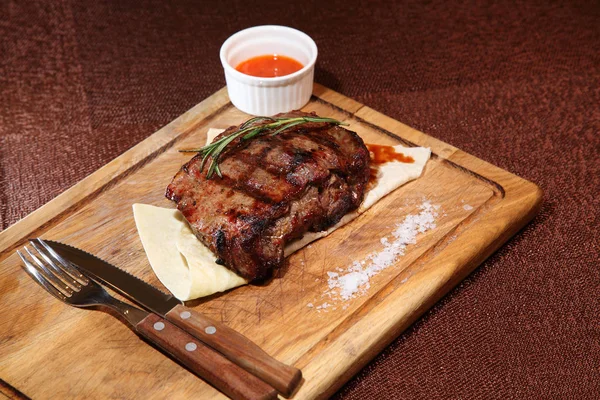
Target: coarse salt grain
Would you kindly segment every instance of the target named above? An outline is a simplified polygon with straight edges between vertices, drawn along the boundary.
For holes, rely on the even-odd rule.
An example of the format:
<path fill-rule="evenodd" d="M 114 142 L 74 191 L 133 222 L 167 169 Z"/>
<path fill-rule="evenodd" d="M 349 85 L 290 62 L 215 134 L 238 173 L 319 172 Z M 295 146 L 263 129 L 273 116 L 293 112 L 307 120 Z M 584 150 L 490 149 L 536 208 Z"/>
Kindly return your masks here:
<path fill-rule="evenodd" d="M 467 211 L 469 211 L 473 209 L 473 206 L 469 205 L 470 204 L 465 204 L 464 206 L 463 204 L 463 209 Z"/>
<path fill-rule="evenodd" d="M 425 201 L 418 207 L 421 211 L 415 215 L 409 215 L 400 223 L 396 225 L 396 229 L 392 232 L 393 240 L 384 237 L 380 241 L 384 248 L 380 251 L 369 254 L 364 260 L 354 262 L 345 269 L 337 268 L 337 272 L 328 272 L 328 283 L 329 289 L 324 294 L 331 298 L 340 298 L 344 300 L 348 300 L 366 292 L 370 286 L 370 278 L 392 265 L 398 257 L 403 256 L 407 245 L 416 243 L 416 238 L 419 233 L 423 233 L 436 227 L 435 219 L 438 215 L 439 205 L 432 205 L 429 201 Z M 331 304 L 325 303 L 315 308 L 320 309 L 326 309 Z"/>

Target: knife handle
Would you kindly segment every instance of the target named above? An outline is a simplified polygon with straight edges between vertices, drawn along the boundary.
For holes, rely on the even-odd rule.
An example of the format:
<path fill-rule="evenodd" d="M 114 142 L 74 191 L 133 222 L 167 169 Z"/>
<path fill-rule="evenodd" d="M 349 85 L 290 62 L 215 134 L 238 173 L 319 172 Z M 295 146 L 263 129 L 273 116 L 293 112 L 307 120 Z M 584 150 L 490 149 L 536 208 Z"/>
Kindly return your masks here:
<path fill-rule="evenodd" d="M 277 392 L 270 386 L 222 356 L 218 353 L 204 345 L 197 339 L 155 314 L 151 313 L 136 325 L 136 330 L 143 336 L 177 359 L 194 373 L 214 386 L 229 397 L 236 400 L 264 400 L 277 398 Z"/>
<path fill-rule="evenodd" d="M 268 383 L 283 395 L 287 397 L 292 393 L 301 381 L 302 375 L 300 370 L 282 363 L 270 356 L 257 345 L 238 332 L 194 310 L 178 304 L 165 315 L 167 319 L 219 352 L 236 364 Z"/>

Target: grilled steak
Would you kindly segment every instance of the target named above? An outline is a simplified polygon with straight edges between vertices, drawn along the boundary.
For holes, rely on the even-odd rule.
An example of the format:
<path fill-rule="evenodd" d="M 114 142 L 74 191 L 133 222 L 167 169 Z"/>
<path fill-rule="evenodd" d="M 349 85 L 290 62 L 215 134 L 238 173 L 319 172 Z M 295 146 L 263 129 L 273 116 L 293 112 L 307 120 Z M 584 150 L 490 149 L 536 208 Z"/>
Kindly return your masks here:
<path fill-rule="evenodd" d="M 311 122 L 290 128 L 274 136 L 267 134 L 244 141 L 237 139 L 229 145 L 219 159 L 222 178 L 215 174 L 207 178 L 208 161 L 201 172 L 202 157 L 198 154 L 182 167 L 167 188 L 166 197 L 174 201 L 189 223 L 197 237 L 216 254 L 219 262 L 251 281 L 265 278 L 283 263 L 283 250 L 286 243 L 301 237 L 306 231 L 322 231 L 335 224 L 348 212 L 358 207 L 362 201 L 369 176 L 369 153 L 362 140 L 356 133 L 331 124 Z M 278 116 L 290 117 L 314 114 L 295 111 Z M 234 132 L 238 127 L 231 127 L 214 140 Z"/>

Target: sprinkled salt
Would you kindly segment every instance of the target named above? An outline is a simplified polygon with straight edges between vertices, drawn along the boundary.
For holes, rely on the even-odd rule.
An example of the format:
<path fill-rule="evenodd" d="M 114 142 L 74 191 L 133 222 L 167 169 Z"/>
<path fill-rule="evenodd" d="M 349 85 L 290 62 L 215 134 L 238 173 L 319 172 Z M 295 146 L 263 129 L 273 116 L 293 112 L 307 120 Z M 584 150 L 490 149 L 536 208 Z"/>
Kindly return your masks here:
<path fill-rule="evenodd" d="M 469 211 L 473 209 L 474 208 L 470 205 L 468 204 L 464 204 L 466 205 L 463 205 L 463 209 L 467 211 Z"/>
<path fill-rule="evenodd" d="M 312 308 L 315 306 L 311 303 L 309 303 L 308 302 L 307 307 Z"/>
<path fill-rule="evenodd" d="M 407 245 L 416 243 L 416 238 L 419 233 L 423 233 L 436 227 L 435 219 L 438 215 L 439 205 L 432 205 L 429 201 L 425 201 L 418 207 L 421 211 L 417 214 L 410 214 L 400 223 L 396 225 L 395 229 L 392 233 L 393 238 L 390 242 L 387 236 L 379 240 L 384 247 L 382 251 L 370 253 L 364 260 L 355 261 L 344 270 L 337 268 L 337 272 L 328 272 L 328 283 L 329 289 L 323 294 L 332 297 L 347 300 L 365 293 L 370 287 L 370 278 L 392 265 L 398 257 L 403 256 Z M 315 308 L 320 309 L 326 309 L 331 304 L 325 303 Z"/>

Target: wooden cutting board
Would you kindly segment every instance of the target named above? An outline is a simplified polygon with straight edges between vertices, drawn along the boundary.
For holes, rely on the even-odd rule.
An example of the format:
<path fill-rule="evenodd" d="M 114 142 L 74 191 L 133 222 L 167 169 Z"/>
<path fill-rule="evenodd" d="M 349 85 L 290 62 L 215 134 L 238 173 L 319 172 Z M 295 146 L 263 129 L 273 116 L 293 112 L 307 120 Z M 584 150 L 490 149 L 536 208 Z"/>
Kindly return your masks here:
<path fill-rule="evenodd" d="M 242 332 L 274 357 L 302 369 L 305 378 L 294 399 L 329 397 L 380 351 L 538 213 L 543 195 L 537 186 L 317 84 L 313 98 L 304 110 L 346 121 L 367 143 L 431 147 L 433 154 L 421 178 L 398 189 L 350 224 L 294 254 L 276 277 L 263 286 L 247 286 L 187 304 Z M 27 238 L 39 236 L 68 243 L 93 253 L 166 291 L 150 269 L 135 227 L 131 206 L 135 202 L 173 208 L 163 194 L 174 173 L 191 157 L 177 150 L 203 145 L 208 127 L 223 128 L 240 123 L 249 117 L 231 105 L 224 88 L 159 131 L 0 234 L 0 378 L 25 394 L 36 399 L 55 398 L 223 398 L 220 393 L 143 341 L 116 319 L 102 312 L 77 309 L 57 301 L 37 285 L 23 272 L 14 251 L 23 246 Z M 372 278 L 367 293 L 351 300 L 334 302 L 326 309 L 311 308 L 327 301 L 323 295 L 327 288 L 327 273 L 382 249 L 381 238 L 389 235 L 407 214 L 415 214 L 425 198 L 440 208 L 435 228 L 419 236 L 394 265 Z"/>

